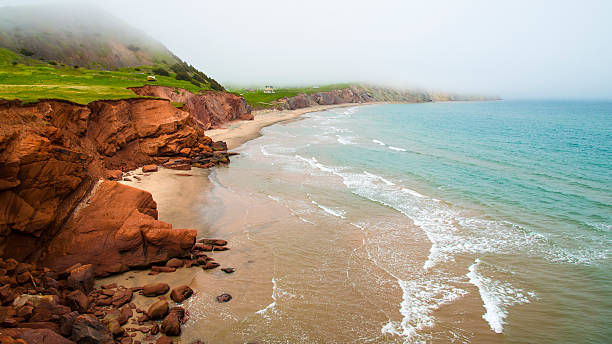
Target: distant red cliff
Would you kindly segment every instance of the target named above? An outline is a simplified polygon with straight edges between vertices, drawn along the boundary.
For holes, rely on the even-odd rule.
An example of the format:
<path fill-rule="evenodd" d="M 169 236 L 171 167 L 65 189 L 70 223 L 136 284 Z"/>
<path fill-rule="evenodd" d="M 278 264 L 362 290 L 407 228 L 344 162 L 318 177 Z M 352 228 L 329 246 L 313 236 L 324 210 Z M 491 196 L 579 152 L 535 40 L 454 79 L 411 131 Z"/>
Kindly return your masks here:
<path fill-rule="evenodd" d="M 277 101 L 273 102 L 279 110 L 291 110 L 320 105 L 329 105 L 351 103 L 365 103 L 375 101 L 367 91 L 361 88 L 355 87 L 351 87 L 343 89 L 309 94 L 302 93 L 295 96 L 282 98 Z"/>

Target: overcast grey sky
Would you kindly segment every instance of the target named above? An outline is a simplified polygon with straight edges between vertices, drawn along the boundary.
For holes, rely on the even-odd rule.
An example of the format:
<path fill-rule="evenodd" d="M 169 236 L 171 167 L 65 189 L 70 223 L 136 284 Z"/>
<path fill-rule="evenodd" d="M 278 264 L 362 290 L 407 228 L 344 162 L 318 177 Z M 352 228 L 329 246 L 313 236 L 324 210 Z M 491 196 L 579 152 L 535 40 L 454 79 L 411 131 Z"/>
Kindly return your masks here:
<path fill-rule="evenodd" d="M 612 98 L 612 0 L 552 1 L 422 1 L 407 1 L 313 0 L 305 1 L 271 0 L 194 1 L 182 0 L 105 0 L 92 1 L 159 40 L 179 56 L 223 83 L 245 85 L 253 84 L 299 85 L 349 81 L 359 81 L 407 87 L 420 87 L 432 90 L 497 94 L 507 98 L 522 97 L 555 98 Z M 42 0 L 0 0 L 0 4 L 38 2 Z"/>

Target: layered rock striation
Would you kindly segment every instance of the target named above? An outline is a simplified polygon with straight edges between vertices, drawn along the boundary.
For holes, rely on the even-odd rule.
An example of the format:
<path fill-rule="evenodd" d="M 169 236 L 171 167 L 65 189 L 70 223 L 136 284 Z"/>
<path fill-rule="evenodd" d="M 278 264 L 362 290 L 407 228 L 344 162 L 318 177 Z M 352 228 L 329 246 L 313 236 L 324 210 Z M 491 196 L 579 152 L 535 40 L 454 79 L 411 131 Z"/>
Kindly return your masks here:
<path fill-rule="evenodd" d="M 0 255 L 43 264 L 60 271 L 75 263 L 92 264 L 98 276 L 124 271 L 132 267 L 145 266 L 188 253 L 195 242 L 195 229 L 173 229 L 171 225 L 157 220 L 156 204 L 149 193 L 110 181 L 99 181 L 106 178 L 120 178 L 122 172 L 150 164 L 187 169 L 194 163 L 205 168 L 229 161 L 224 142 L 214 142 L 204 134 L 205 126 L 191 114 L 176 108 L 168 100 L 139 98 L 122 100 L 98 101 L 83 105 L 57 100 L 44 100 L 30 104 L 22 104 L 18 101 L 0 100 Z"/>
<path fill-rule="evenodd" d="M 296 96 L 282 98 L 275 102 L 278 110 L 291 110 L 319 105 L 329 105 L 351 103 L 364 103 L 371 102 L 375 100 L 367 91 L 361 88 L 353 87 L 343 89 L 330 91 L 326 92 L 320 92 L 309 94 L 302 93 Z"/>
<path fill-rule="evenodd" d="M 181 109 L 191 114 L 204 125 L 206 129 L 217 128 L 227 122 L 235 120 L 252 120 L 251 107 L 247 103 L 245 99 L 231 93 L 223 92 L 207 91 L 201 94 L 194 94 L 184 89 L 180 88 L 163 86 L 146 85 L 141 87 L 135 87 L 129 88 L 137 95 L 163 98 L 175 102 L 183 104 Z"/>

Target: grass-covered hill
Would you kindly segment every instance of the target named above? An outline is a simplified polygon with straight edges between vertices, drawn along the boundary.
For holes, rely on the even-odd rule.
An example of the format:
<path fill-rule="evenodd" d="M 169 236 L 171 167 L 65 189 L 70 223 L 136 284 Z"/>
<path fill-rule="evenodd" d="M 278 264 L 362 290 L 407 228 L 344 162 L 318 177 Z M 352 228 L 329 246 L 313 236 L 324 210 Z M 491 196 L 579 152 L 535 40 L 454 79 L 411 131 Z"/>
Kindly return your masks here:
<path fill-rule="evenodd" d="M 203 90 L 224 90 L 223 86 L 216 81 L 174 55 L 164 45 L 94 5 L 65 4 L 0 7 L 0 98 L 11 99 L 18 98 L 28 102 L 41 98 L 58 98 L 83 103 L 99 99 L 116 99 L 136 96 L 126 87 L 141 86 L 148 83 L 185 88 L 196 93 Z M 147 82 L 147 75 L 155 74 L 157 82 Z"/>
<path fill-rule="evenodd" d="M 120 68 L 108 71 L 82 68 L 57 63 L 53 63 L 32 59 L 6 49 L 0 48 L 0 98 L 9 99 L 20 99 L 26 102 L 31 102 L 41 99 L 49 98 L 64 99 L 83 104 L 96 100 L 105 99 L 121 99 L 137 97 L 134 93 L 126 88 L 150 84 L 184 88 L 195 93 L 211 89 L 208 85 L 199 84 L 199 86 L 188 80 L 177 80 L 177 74 L 171 70 L 167 70 L 167 75 L 156 75 L 157 81 L 147 81 L 147 76 L 152 74 L 160 67 L 146 66 Z"/>
<path fill-rule="evenodd" d="M 40 59 L 62 63 L 72 66 L 77 65 L 81 67 L 111 69 L 122 67 L 133 67 L 160 63 L 171 65 L 180 61 L 164 45 L 101 9 L 90 5 L 80 5 L 76 2 L 69 4 L 10 6 L 0 8 L 0 47 L 4 48 Z"/>

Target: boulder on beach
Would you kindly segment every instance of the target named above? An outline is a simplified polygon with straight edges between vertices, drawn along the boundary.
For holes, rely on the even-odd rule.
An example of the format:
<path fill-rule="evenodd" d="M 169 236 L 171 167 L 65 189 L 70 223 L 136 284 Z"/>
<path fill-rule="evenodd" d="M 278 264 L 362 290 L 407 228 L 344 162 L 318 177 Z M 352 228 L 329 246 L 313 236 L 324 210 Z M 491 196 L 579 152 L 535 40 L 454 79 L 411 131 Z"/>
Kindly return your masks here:
<path fill-rule="evenodd" d="M 232 298 L 233 297 L 229 294 L 225 293 L 216 297 L 216 300 L 220 303 L 229 302 Z"/>
<path fill-rule="evenodd" d="M 170 312 L 164 319 L 161 325 L 161 332 L 168 336 L 179 336 L 181 333 L 180 320 L 176 312 Z"/>
<path fill-rule="evenodd" d="M 159 171 L 158 170 L 158 166 L 156 165 L 145 165 L 144 167 L 143 165 L 142 171 L 146 173 L 155 172 Z"/>
<path fill-rule="evenodd" d="M 79 315 L 74 321 L 71 338 L 74 341 L 78 343 L 113 343 L 113 338 L 110 329 L 99 321 L 96 317 L 88 314 L 83 315 Z"/>
<path fill-rule="evenodd" d="M 181 259 L 176 258 L 172 258 L 166 262 L 166 266 L 169 267 L 174 268 L 178 268 L 183 267 L 184 263 Z"/>
<path fill-rule="evenodd" d="M 152 304 L 147 311 L 147 316 L 151 319 L 156 320 L 163 319 L 168 312 L 169 310 L 169 306 L 168 301 L 164 300 L 158 300 L 158 301 Z"/>
<path fill-rule="evenodd" d="M 173 289 L 170 296 L 172 300 L 178 303 L 181 303 L 188 298 L 193 294 L 193 290 L 189 287 L 185 285 L 183 285 Z"/>
<path fill-rule="evenodd" d="M 216 239 L 203 238 L 199 239 L 195 242 L 209 245 L 222 246 L 226 246 L 228 242 L 226 240 L 220 239 Z"/>
<path fill-rule="evenodd" d="M 166 294 L 169 290 L 170 288 L 168 284 L 164 283 L 154 283 L 152 284 L 148 284 L 143 287 L 142 292 L 143 295 L 148 297 L 152 297 L 161 295 Z"/>

